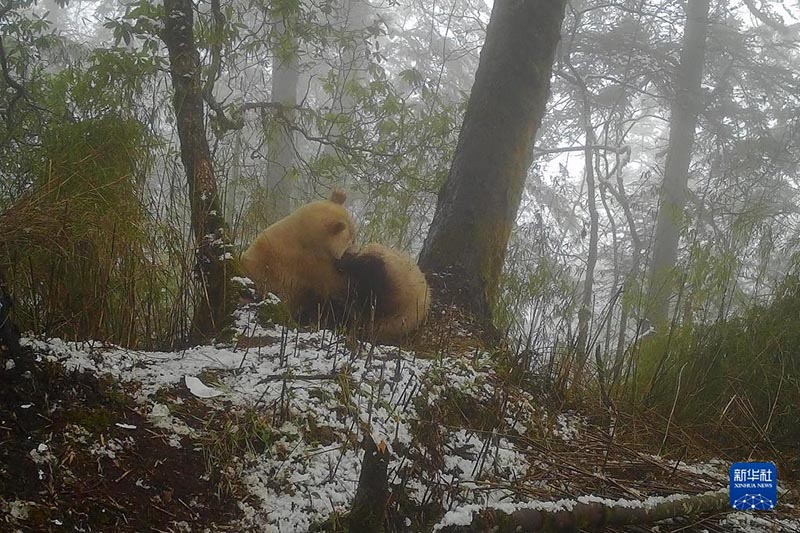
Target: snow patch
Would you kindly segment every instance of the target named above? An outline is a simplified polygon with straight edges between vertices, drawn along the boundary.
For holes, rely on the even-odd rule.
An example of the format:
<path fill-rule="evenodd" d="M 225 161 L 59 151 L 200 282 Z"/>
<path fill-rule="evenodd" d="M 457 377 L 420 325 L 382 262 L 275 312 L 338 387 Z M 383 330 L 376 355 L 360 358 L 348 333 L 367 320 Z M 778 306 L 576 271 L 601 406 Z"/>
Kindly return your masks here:
<path fill-rule="evenodd" d="M 222 395 L 223 392 L 206 385 L 198 378 L 186 375 L 184 379 L 185 384 L 191 393 L 198 398 L 213 398 Z"/>

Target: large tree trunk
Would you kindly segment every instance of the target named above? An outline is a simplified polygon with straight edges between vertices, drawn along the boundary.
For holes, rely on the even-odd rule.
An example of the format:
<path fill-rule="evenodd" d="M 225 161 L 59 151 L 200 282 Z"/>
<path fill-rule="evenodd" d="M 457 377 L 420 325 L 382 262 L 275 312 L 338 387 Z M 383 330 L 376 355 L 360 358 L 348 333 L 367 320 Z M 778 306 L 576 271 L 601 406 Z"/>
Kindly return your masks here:
<path fill-rule="evenodd" d="M 227 227 L 222 215 L 206 132 L 204 106 L 199 53 L 195 45 L 193 31 L 193 4 L 191 0 L 165 0 L 162 38 L 168 49 L 171 77 L 174 91 L 173 105 L 176 116 L 181 158 L 187 177 L 191 210 L 191 223 L 197 247 L 196 271 L 199 287 L 193 320 L 194 334 L 202 338 L 213 337 L 229 324 L 231 312 L 236 301 L 229 288 L 229 278 L 235 276 Z"/>
<path fill-rule="evenodd" d="M 559 40 L 566 0 L 496 0 L 493 9 L 454 159 L 449 175 L 438 196 L 437 209 L 420 257 L 420 266 L 426 271 L 446 276 L 446 286 L 439 299 L 460 305 L 484 326 L 491 326 L 493 305 L 497 298 L 510 232 L 516 218 L 524 182 L 531 159 L 531 147 L 545 111 L 555 50 Z"/>
<path fill-rule="evenodd" d="M 665 324 L 669 311 L 669 301 L 673 286 L 674 268 L 676 264 L 679 239 L 684 217 L 691 152 L 698 114 L 702 100 L 701 84 L 703 72 L 708 24 L 709 0 L 688 0 L 686 7 L 687 20 L 684 33 L 679 67 L 676 83 L 676 95 L 672 104 L 668 151 L 661 197 L 655 232 L 649 282 L 649 294 L 646 315 L 652 325 Z"/>

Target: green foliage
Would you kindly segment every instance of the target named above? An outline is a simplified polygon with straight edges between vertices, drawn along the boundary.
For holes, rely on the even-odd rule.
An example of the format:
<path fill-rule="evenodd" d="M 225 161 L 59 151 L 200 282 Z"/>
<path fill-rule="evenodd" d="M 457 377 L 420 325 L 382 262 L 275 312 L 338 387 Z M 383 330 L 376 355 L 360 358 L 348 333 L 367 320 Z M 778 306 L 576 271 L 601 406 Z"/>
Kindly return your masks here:
<path fill-rule="evenodd" d="M 371 81 L 349 80 L 344 83 L 344 100 L 348 100 L 348 108 L 341 113 L 303 113 L 297 118 L 310 129 L 328 133 L 332 143 L 328 149 L 310 162 L 306 170 L 317 182 L 342 184 L 342 176 L 349 176 L 348 187 L 357 191 L 366 202 L 359 232 L 363 242 L 379 241 L 405 249 L 420 238 L 429 221 L 430 209 L 439 188 L 446 178 L 457 140 L 457 128 L 463 111 L 460 105 L 451 103 L 432 91 L 418 87 L 404 91 L 387 75 L 377 58 L 370 66 Z M 333 99 L 342 81 L 333 70 L 322 85 Z"/>
<path fill-rule="evenodd" d="M 163 15 L 164 5 L 157 5 L 147 0 L 138 0 L 140 1 L 127 3 L 127 12 L 122 19 L 108 19 L 103 26 L 113 32 L 115 46 L 119 46 L 122 41 L 126 46 L 130 46 L 137 37 L 150 57 L 157 56 L 160 47 L 158 37 L 160 30 L 160 21 Z"/>
<path fill-rule="evenodd" d="M 800 439 L 800 350 L 800 277 L 795 275 L 787 278 L 769 305 L 752 309 L 742 316 L 708 326 L 684 327 L 646 340 L 639 354 L 635 377 L 630 391 L 634 399 L 657 408 L 667 418 L 674 406 L 673 422 L 703 428 L 704 432 L 714 431 L 731 440 L 733 445 L 758 445 L 766 442 L 786 448 Z"/>

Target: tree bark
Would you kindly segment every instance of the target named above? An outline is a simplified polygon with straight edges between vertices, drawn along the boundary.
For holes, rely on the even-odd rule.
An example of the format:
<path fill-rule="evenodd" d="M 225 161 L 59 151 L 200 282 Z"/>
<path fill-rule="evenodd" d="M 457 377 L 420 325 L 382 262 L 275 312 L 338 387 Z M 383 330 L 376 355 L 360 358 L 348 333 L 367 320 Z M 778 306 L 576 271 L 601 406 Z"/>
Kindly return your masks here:
<path fill-rule="evenodd" d="M 498 297 L 501 275 L 511 229 L 515 221 L 524 183 L 531 160 L 531 148 L 545 111 L 555 50 L 559 40 L 566 0 L 496 0 L 493 9 L 454 159 L 447 179 L 439 193 L 436 211 L 420 257 L 420 266 L 426 271 L 438 274 L 439 300 L 462 306 L 480 324 L 491 329 L 493 305 Z"/>
<path fill-rule="evenodd" d="M 702 101 L 701 83 L 703 72 L 708 24 L 709 0 L 689 0 L 686 5 L 687 20 L 682 43 L 682 49 L 676 83 L 676 95 L 672 104 L 668 151 L 661 195 L 661 201 L 656 224 L 650 273 L 646 316 L 652 325 L 665 324 L 669 311 L 669 301 L 673 287 L 673 272 L 676 264 L 679 239 L 684 217 L 691 152 L 698 114 Z"/>
<path fill-rule="evenodd" d="M 385 531 L 386 514 L 388 498 L 388 469 L 389 453 L 386 444 L 382 441 L 377 445 L 371 435 L 365 435 L 362 442 L 362 447 L 365 453 L 356 494 L 349 518 L 349 533 L 379 533 Z"/>
<path fill-rule="evenodd" d="M 167 46 L 174 94 L 173 103 L 180 146 L 181 159 L 187 176 L 191 213 L 191 223 L 196 245 L 196 272 L 198 287 L 193 320 L 194 335 L 204 339 L 213 337 L 228 325 L 236 300 L 228 282 L 235 273 L 227 227 L 221 212 L 216 183 L 206 132 L 200 57 L 193 36 L 193 4 L 191 0 L 165 0 L 162 39 Z"/>

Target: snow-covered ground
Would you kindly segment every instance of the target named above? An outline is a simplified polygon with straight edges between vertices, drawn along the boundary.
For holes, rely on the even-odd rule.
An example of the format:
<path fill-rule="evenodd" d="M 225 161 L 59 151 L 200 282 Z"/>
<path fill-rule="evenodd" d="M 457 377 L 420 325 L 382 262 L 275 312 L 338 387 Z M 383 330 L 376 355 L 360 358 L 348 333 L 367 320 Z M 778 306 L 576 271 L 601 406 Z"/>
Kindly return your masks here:
<path fill-rule="evenodd" d="M 238 341 L 235 345 L 201 346 L 178 352 L 140 352 L 92 343 L 69 343 L 56 339 L 26 339 L 26 344 L 67 366 L 112 376 L 128 385 L 151 422 L 174 433 L 171 445 L 182 446 L 181 437 L 197 438 L 199 430 L 179 417 L 184 411 L 164 391 L 185 389 L 219 415 L 256 411 L 272 422 L 267 449 L 244 456 L 238 476 L 249 495 L 239 503 L 243 515 L 241 528 L 285 532 L 302 531 L 336 513 L 346 512 L 355 494 L 362 455 L 358 445 L 365 431 L 388 444 L 393 456 L 389 468 L 389 483 L 414 509 L 439 504 L 439 524 L 427 523 L 428 528 L 469 522 L 471 513 L 488 505 L 511 511 L 524 506 L 546 509 L 569 507 L 570 503 L 552 497 L 535 504 L 536 497 L 552 490 L 554 462 L 539 450 L 526 444 L 533 435 L 564 442 L 578 441 L 586 421 L 573 413 L 549 417 L 530 393 L 517 389 L 510 395 L 502 388 L 488 353 L 474 352 L 462 357 L 421 358 L 395 347 L 363 346 L 355 354 L 345 341 L 328 331 L 310 333 L 255 325 L 255 306 L 242 309 L 237 317 Z M 719 461 L 681 468 L 702 478 L 698 491 L 723 489 L 727 465 Z M 775 530 L 776 522 L 739 514 L 722 519 L 730 530 Z M 492 429 L 486 430 L 486 420 L 470 422 L 470 417 L 487 415 L 480 410 L 495 401 L 504 407 Z M 118 424 L 134 433 L 142 430 L 119 419 Z M 95 453 L 115 453 L 113 442 Z M 798 527 L 798 523 L 786 521 L 778 527 Z M 405 522 L 412 531 L 418 523 L 406 518 Z M 617 497 L 602 501 L 619 504 Z"/>

